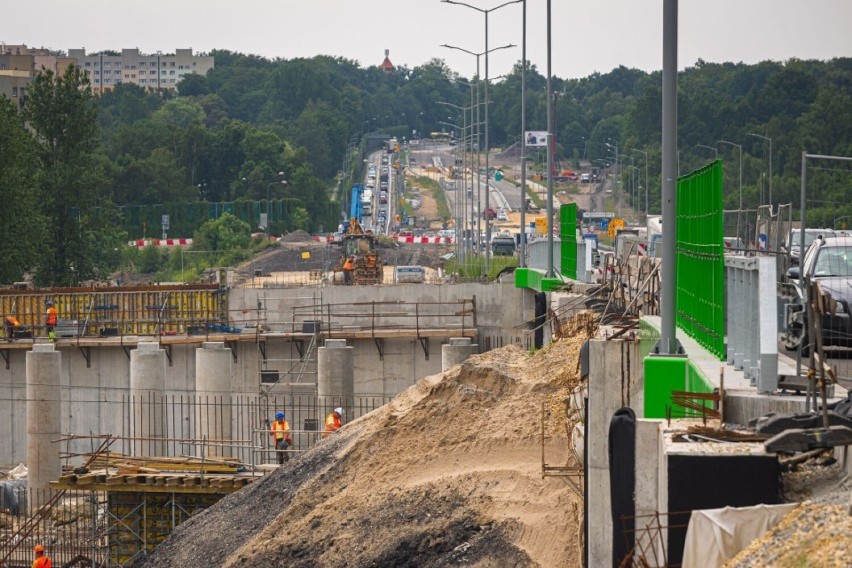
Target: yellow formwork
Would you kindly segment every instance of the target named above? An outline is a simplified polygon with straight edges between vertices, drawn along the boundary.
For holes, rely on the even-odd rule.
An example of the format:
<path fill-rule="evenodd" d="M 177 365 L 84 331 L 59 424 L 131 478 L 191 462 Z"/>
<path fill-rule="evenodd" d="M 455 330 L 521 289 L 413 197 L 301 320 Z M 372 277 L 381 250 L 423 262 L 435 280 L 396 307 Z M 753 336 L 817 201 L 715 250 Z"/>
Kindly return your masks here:
<path fill-rule="evenodd" d="M 27 290 L 0 290 L 0 316 L 14 315 L 28 330 L 33 330 L 35 336 L 45 335 L 46 300 L 54 303 L 61 326 L 75 326 L 80 335 L 90 336 L 107 335 L 156 335 L 188 332 L 188 328 L 205 328 L 210 324 L 227 324 L 225 296 L 217 285 L 176 285 L 172 286 L 117 287 L 85 289 L 79 288 L 62 288 Z"/>

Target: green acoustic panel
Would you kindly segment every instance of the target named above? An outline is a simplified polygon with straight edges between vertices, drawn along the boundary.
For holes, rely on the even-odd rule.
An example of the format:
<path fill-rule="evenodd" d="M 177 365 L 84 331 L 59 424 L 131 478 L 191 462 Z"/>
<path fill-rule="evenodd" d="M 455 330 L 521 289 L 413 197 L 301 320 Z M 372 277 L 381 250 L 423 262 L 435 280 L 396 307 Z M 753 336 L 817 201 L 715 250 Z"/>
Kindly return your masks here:
<path fill-rule="evenodd" d="M 518 268 L 515 272 L 515 287 L 532 289 L 540 292 L 558 289 L 563 285 L 563 281 L 558 278 L 547 278 L 544 271 L 526 268 Z"/>
<path fill-rule="evenodd" d="M 686 366 L 689 360 L 681 357 L 649 356 L 644 359 L 644 418 L 666 418 L 666 408 L 671 405 L 671 391 L 676 390 L 682 391 L 686 389 Z"/>
<path fill-rule="evenodd" d="M 679 179 L 677 186 L 677 197 L 676 320 L 677 326 L 693 338 L 701 345 L 720 359 L 725 359 L 725 307 L 724 234 L 722 196 L 722 161 L 718 160 Z"/>
<path fill-rule="evenodd" d="M 565 204 L 560 206 L 560 258 L 562 274 L 567 277 L 576 280 L 577 276 L 577 207 L 575 203 Z"/>

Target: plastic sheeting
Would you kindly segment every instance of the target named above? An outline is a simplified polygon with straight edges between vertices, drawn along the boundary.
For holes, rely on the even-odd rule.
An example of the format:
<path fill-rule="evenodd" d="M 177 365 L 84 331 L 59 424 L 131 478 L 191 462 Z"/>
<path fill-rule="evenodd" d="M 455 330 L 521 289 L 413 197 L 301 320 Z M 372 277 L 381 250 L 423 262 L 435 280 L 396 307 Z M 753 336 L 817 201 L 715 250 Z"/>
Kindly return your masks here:
<path fill-rule="evenodd" d="M 697 510 L 692 511 L 687 531 L 682 568 L 717 568 L 722 566 L 752 542 L 767 532 L 798 504 L 794 504 L 762 505 L 741 508 L 727 507 L 719 509 Z"/>

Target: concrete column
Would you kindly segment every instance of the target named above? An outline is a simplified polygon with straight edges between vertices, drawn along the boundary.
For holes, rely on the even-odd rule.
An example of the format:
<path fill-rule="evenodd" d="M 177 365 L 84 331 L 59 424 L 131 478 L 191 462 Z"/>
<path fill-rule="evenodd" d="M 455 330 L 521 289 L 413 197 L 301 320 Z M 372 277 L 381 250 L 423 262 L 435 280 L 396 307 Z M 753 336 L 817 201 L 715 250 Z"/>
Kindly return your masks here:
<path fill-rule="evenodd" d="M 449 343 L 442 346 L 442 371 L 445 371 L 454 366 L 460 364 L 472 355 L 478 354 L 478 344 L 472 344 L 471 338 L 450 338 Z"/>
<path fill-rule="evenodd" d="M 318 396 L 320 403 L 330 407 L 342 406 L 346 412 L 345 421 L 351 420 L 354 400 L 354 347 L 346 346 L 346 340 L 339 339 L 337 340 L 326 340 L 324 347 L 318 348 Z"/>
<path fill-rule="evenodd" d="M 134 439 L 131 447 L 134 455 L 147 456 L 165 456 L 167 444 L 154 440 L 158 438 L 164 438 L 166 434 L 164 399 L 165 394 L 166 352 L 155 342 L 145 341 L 138 343 L 137 349 L 132 350 L 130 356 L 130 392 L 132 409 L 130 413 L 132 435 Z"/>
<path fill-rule="evenodd" d="M 199 439 L 205 437 L 214 444 L 203 449 L 197 445 L 196 455 L 203 453 L 210 456 L 229 456 L 233 454 L 234 448 L 214 445 L 220 440 L 232 440 L 231 378 L 232 374 L 232 350 L 222 342 L 204 342 L 201 348 L 196 350 L 196 393 L 197 397 L 196 420 L 197 427 L 195 437 Z"/>
<path fill-rule="evenodd" d="M 631 399 L 637 394 L 637 374 L 638 344 L 621 340 L 600 340 L 594 339 L 589 342 L 590 356 L 588 419 L 586 426 L 588 473 L 586 480 L 588 487 L 588 518 L 586 524 L 590 566 L 613 566 L 612 551 L 612 529 L 608 439 L 610 422 L 615 411 L 623 406 L 630 406 L 637 410 L 637 418 L 641 417 L 641 408 L 636 408 Z"/>
<path fill-rule="evenodd" d="M 60 437 L 61 425 L 60 392 L 61 354 L 55 350 L 53 344 L 34 344 L 32 350 L 26 354 L 27 441 L 27 462 L 31 506 L 40 507 L 49 499 L 49 482 L 57 479 L 61 476 L 60 446 L 50 442 Z"/>

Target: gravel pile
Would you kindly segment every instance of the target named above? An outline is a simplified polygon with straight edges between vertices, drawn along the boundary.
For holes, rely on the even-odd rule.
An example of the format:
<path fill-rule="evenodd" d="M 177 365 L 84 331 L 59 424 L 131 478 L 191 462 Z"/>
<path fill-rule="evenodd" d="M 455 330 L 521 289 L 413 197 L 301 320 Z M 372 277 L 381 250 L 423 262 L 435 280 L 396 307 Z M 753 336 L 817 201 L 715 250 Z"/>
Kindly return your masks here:
<path fill-rule="evenodd" d="M 542 406 L 564 399 L 576 383 L 577 355 L 582 338 L 562 341 L 533 355 L 513 345 L 476 356 L 444 373 L 423 379 L 387 405 L 342 428 L 340 432 L 258 482 L 230 496 L 179 526 L 148 558 L 137 561 L 136 567 L 281 566 L 293 567 L 336 566 L 381 566 L 440 567 L 457 564 L 483 567 L 578 566 L 581 553 L 579 541 L 582 507 L 579 499 L 561 479 L 541 478 L 540 414 Z M 551 426 L 546 448 L 549 464 L 568 459 L 563 410 L 556 409 L 546 419 Z"/>
<path fill-rule="evenodd" d="M 726 564 L 726 568 L 777 567 L 832 567 L 847 568 L 852 565 L 852 518 L 848 511 L 848 506 L 820 504 L 805 502 L 791 512 L 767 534 L 755 541 Z"/>
<path fill-rule="evenodd" d="M 289 243 L 316 242 L 310 234 L 303 230 L 297 230 L 284 235 L 280 238 L 280 242 Z"/>

